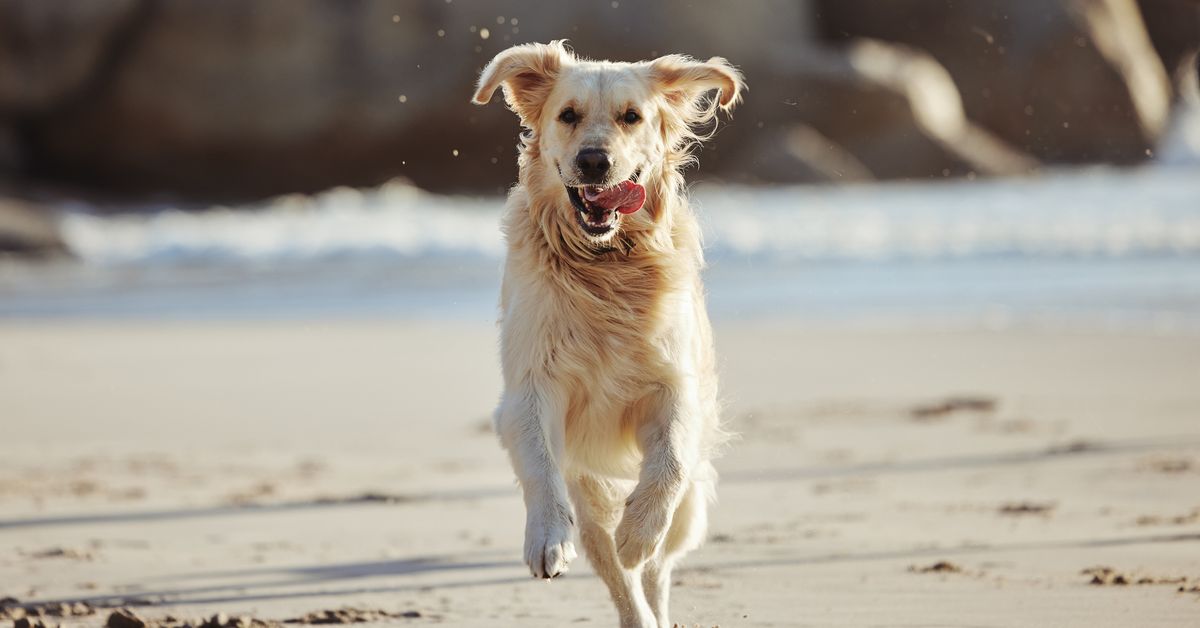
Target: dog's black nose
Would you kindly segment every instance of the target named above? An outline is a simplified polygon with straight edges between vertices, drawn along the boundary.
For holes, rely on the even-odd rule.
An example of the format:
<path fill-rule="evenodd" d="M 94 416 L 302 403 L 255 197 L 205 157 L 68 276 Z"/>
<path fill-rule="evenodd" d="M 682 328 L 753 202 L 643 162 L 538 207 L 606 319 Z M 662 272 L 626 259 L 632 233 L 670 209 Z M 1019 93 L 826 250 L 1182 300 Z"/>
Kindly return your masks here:
<path fill-rule="evenodd" d="M 577 156 L 576 161 L 577 168 L 584 183 L 600 183 L 605 180 L 611 165 L 607 152 L 601 149 L 589 148 L 580 151 Z"/>

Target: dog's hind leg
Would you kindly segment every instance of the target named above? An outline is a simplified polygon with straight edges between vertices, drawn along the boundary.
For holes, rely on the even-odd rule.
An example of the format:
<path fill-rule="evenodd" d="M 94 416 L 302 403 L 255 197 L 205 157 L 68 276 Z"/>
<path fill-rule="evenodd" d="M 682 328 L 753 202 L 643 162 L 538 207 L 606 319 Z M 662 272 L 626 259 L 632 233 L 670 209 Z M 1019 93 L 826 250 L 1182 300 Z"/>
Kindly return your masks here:
<path fill-rule="evenodd" d="M 613 482 L 589 476 L 580 476 L 570 481 L 569 488 L 577 511 L 581 544 L 595 571 L 606 585 L 617 608 L 622 628 L 656 628 L 655 615 L 647 601 L 643 590 L 641 568 L 630 570 L 622 567 L 617 556 L 613 533 L 620 517 L 623 497 L 627 491 Z"/>
<path fill-rule="evenodd" d="M 669 596 L 673 569 L 678 560 L 702 543 L 707 530 L 707 505 L 711 488 L 711 482 L 693 481 L 673 515 L 672 523 L 659 554 L 647 562 L 642 576 L 645 595 L 660 627 L 670 627 L 669 614 Z"/>

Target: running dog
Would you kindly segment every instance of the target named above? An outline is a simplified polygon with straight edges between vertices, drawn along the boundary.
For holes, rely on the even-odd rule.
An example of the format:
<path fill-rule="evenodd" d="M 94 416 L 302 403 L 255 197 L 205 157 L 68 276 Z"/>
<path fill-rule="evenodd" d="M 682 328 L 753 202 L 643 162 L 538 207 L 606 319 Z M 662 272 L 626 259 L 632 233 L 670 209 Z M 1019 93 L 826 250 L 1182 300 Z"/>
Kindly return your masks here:
<path fill-rule="evenodd" d="M 730 111 L 745 90 L 742 75 L 721 57 L 702 62 L 676 54 L 636 64 L 583 60 L 559 42 L 515 46 L 500 53 L 483 70 L 472 102 L 486 105 L 499 87 L 524 128 L 519 145 L 519 183 L 510 191 L 503 223 L 508 249 L 500 300 L 501 358 L 505 391 L 495 415 L 496 430 L 511 459 L 527 508 L 524 557 L 535 578 L 554 578 L 576 557 L 572 531 L 578 526 L 580 542 L 617 606 L 621 626 L 669 628 L 668 597 L 673 564 L 703 542 L 717 475 L 710 461 L 728 436 L 720 424 L 714 349 L 701 280 L 703 261 L 700 232 L 686 194 L 682 168 L 693 161 L 692 149 L 711 135 L 719 111 Z"/>

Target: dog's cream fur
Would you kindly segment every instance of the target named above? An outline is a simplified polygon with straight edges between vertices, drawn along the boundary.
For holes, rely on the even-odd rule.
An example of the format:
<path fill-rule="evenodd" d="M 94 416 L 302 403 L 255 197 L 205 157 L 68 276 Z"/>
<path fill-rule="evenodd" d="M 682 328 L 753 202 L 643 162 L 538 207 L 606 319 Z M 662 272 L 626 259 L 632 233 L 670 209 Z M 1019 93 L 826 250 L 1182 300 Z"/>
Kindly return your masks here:
<path fill-rule="evenodd" d="M 706 535 L 706 505 L 713 496 L 716 477 L 710 459 L 725 437 L 719 422 L 715 360 L 700 275 L 703 263 L 699 229 L 687 201 L 681 167 L 691 161 L 690 150 L 701 138 L 698 129 L 738 102 L 743 86 L 741 75 L 720 57 L 701 62 L 677 55 L 634 64 L 579 60 L 559 42 L 516 46 L 499 54 L 483 71 L 473 102 L 486 104 L 499 86 L 525 128 L 520 148 L 520 180 L 510 193 L 504 224 L 508 247 L 501 297 L 502 362 L 505 388 L 495 419 L 501 441 L 509 453 L 527 505 L 525 559 L 535 577 L 550 578 L 564 571 L 575 556 L 572 528 L 578 525 L 582 546 L 616 602 L 622 626 L 668 627 L 668 594 L 672 565 L 686 552 L 698 546 Z M 612 157 L 611 183 L 634 177 L 646 188 L 646 203 L 640 211 L 620 217 L 616 230 L 599 238 L 579 226 L 566 187 L 580 185 L 573 159 L 583 147 L 605 148 Z M 569 106 L 581 117 L 575 125 L 562 122 L 558 116 Z M 633 125 L 621 118 L 632 108 L 642 119 Z"/>

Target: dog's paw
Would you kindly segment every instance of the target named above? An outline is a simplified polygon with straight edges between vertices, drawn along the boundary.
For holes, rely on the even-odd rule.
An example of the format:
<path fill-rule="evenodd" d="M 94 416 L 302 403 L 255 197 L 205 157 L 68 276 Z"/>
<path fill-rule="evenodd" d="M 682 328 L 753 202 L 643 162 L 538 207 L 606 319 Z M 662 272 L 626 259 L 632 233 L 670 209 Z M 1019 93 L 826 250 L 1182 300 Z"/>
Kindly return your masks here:
<path fill-rule="evenodd" d="M 616 529 L 615 541 L 618 557 L 621 565 L 627 569 L 633 569 L 640 565 L 656 553 L 665 536 L 665 529 L 661 526 L 651 525 L 630 516 L 628 510 Z"/>
<path fill-rule="evenodd" d="M 545 579 L 553 578 L 567 571 L 569 562 L 578 557 L 572 539 L 573 520 L 568 509 L 556 508 L 551 514 L 539 513 L 530 513 L 527 519 L 525 543 L 525 561 L 534 577 Z"/>

